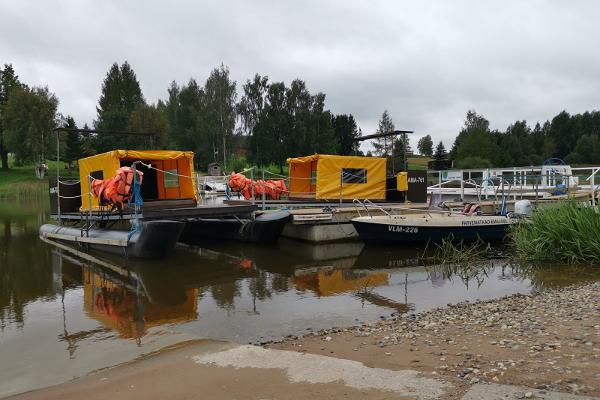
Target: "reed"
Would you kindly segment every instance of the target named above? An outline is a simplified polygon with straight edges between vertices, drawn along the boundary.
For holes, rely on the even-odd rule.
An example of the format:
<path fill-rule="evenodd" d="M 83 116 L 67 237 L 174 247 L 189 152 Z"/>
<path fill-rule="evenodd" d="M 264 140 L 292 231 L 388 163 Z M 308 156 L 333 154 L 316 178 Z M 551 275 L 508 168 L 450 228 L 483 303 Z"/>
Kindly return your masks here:
<path fill-rule="evenodd" d="M 461 241 L 456 243 L 451 237 L 443 240 L 440 244 L 436 244 L 433 254 L 433 259 L 436 263 L 449 264 L 467 264 L 476 259 L 483 258 L 490 248 L 490 245 L 480 240 L 470 243 Z"/>
<path fill-rule="evenodd" d="M 522 259 L 536 262 L 545 261 L 575 263 L 600 264 L 600 215 L 596 209 L 578 204 L 574 202 L 569 202 L 548 206 L 540 209 L 533 213 L 531 221 L 515 225 L 511 229 L 510 235 L 517 254 Z"/>
<path fill-rule="evenodd" d="M 489 244 L 481 240 L 469 243 L 461 241 L 457 242 L 450 238 L 444 240 L 433 248 L 433 254 L 430 260 L 434 264 L 427 266 L 428 269 L 442 274 L 443 277 L 450 280 L 456 276 L 468 287 L 470 281 L 475 281 L 479 287 L 488 275 L 489 270 L 493 268 L 494 264 L 488 259 L 498 257 L 493 252 Z"/>

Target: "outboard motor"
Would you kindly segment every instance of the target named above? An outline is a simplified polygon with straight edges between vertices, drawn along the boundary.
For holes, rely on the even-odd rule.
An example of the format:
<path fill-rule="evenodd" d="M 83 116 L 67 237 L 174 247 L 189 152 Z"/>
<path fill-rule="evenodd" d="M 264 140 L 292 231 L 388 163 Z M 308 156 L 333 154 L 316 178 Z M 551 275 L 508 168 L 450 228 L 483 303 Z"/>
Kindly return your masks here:
<path fill-rule="evenodd" d="M 532 211 L 532 206 L 530 201 L 528 200 L 520 200 L 515 202 L 514 213 L 515 214 L 521 216 L 530 216 Z"/>

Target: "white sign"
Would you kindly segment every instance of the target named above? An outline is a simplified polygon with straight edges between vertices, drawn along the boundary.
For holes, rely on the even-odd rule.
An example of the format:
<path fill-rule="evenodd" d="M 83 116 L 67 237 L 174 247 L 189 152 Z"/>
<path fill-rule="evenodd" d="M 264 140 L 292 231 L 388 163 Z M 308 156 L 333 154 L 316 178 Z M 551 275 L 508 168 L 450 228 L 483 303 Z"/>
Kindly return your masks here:
<path fill-rule="evenodd" d="M 444 170 L 446 171 L 442 171 L 441 175 L 442 181 L 446 181 L 461 180 L 463 179 L 462 172 L 461 170 Z"/>

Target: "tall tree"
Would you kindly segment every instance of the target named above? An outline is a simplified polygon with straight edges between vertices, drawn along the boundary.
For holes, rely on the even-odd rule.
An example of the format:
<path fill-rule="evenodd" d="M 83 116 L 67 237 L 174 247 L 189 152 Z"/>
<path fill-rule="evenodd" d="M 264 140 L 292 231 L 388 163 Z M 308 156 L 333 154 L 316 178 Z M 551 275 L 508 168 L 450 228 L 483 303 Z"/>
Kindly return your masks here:
<path fill-rule="evenodd" d="M 570 113 L 563 111 L 552 119 L 548 133 L 555 143 L 556 149 L 556 156 L 560 158 L 566 157 L 574 147 L 577 141 L 577 137 L 573 133 Z"/>
<path fill-rule="evenodd" d="M 373 144 L 376 155 L 381 156 L 387 156 L 391 155 L 392 141 L 392 137 L 377 138 Z M 379 134 L 389 133 L 395 130 L 394 123 L 387 110 L 385 110 L 382 115 L 380 120 L 378 122 L 378 127 L 376 133 Z"/>
<path fill-rule="evenodd" d="M 8 147 L 6 141 L 7 141 L 5 131 L 2 124 L 2 119 L 3 111 L 12 91 L 22 86 L 11 64 L 5 64 L 3 69 L 0 69 L 0 158 L 2 166 L 2 169 L 8 169 Z"/>
<path fill-rule="evenodd" d="M 86 157 L 91 156 L 95 154 L 94 146 L 95 142 L 95 139 L 93 135 L 88 133 L 81 133 L 80 136 L 82 155 L 82 157 Z M 90 128 L 86 122 L 82 129 L 89 130 Z"/>
<path fill-rule="evenodd" d="M 247 80 L 243 87 L 243 95 L 237 106 L 237 110 L 242 122 L 242 131 L 246 134 L 251 135 L 254 131 L 254 129 L 263 113 L 266 102 L 266 98 L 269 86 L 268 77 L 256 74 L 252 80 Z"/>
<path fill-rule="evenodd" d="M 194 79 L 190 79 L 188 83 L 180 87 L 173 81 L 169 89 L 169 98 L 167 101 L 165 109 L 169 127 L 169 136 L 174 142 L 177 147 L 181 149 L 198 151 L 207 144 L 200 143 L 198 136 L 202 133 L 200 125 L 203 118 L 205 103 L 205 96 L 203 88 L 200 87 Z"/>
<path fill-rule="evenodd" d="M 339 141 L 335 134 L 332 122 L 332 115 L 330 111 L 325 109 L 325 94 L 320 92 L 311 97 L 310 119 L 309 130 L 310 143 L 312 143 L 312 147 L 309 148 L 307 152 L 312 153 L 316 153 L 335 154 L 339 152 Z"/>
<path fill-rule="evenodd" d="M 355 140 L 360 136 L 359 133 L 358 128 L 354 118 L 351 114 L 343 114 L 334 116 L 332 120 L 335 133 L 335 135 L 339 141 L 339 155 L 353 155 L 357 153 L 359 148 L 359 143 Z"/>
<path fill-rule="evenodd" d="M 305 82 L 299 79 L 294 80 L 288 88 L 283 82 L 268 83 L 268 78 L 256 75 L 252 81 L 247 81 L 244 87 L 244 93 L 238 108 L 242 121 L 242 131 L 250 134 L 250 156 L 252 161 L 260 165 L 276 164 L 282 173 L 287 156 L 297 156 L 315 153 L 336 153 L 340 145 L 333 125 L 331 112 L 325 108 L 325 96 L 322 92 L 312 96 L 307 89 Z"/>
<path fill-rule="evenodd" d="M 400 137 L 392 137 L 394 141 L 393 150 L 393 154 L 390 156 L 391 162 L 388 162 L 387 168 L 391 173 L 395 173 L 400 170 L 406 170 L 407 166 L 407 162 L 406 157 L 407 153 L 405 150 L 405 142 L 404 135 L 400 135 Z"/>
<path fill-rule="evenodd" d="M 113 131 L 126 131 L 129 125 L 131 115 L 137 106 L 145 103 L 139 83 L 135 74 L 128 62 L 124 62 L 120 67 L 117 63 L 114 63 L 109 70 L 102 84 L 102 90 L 97 109 L 97 119 L 95 122 L 95 129 Z M 143 139 L 136 136 L 125 136 L 121 137 L 113 135 L 98 135 L 96 142 L 96 152 L 107 151 L 118 147 L 129 148 L 138 148 L 144 145 Z"/>
<path fill-rule="evenodd" d="M 47 87 L 43 88 L 35 87 L 31 89 L 24 86 L 14 89 L 3 108 L 2 117 L 2 124 L 6 138 L 6 143 L 9 151 L 14 153 L 18 163 L 33 162 L 44 162 L 55 151 L 56 139 L 52 132 L 56 124 L 56 115 L 58 100 L 54 94 L 49 91 Z"/>
<path fill-rule="evenodd" d="M 204 91 L 206 96 L 206 112 L 205 127 L 208 138 L 212 142 L 214 160 L 221 162 L 227 168 L 228 151 L 227 144 L 231 142 L 234 133 L 236 114 L 236 102 L 237 98 L 236 83 L 230 79 L 230 75 L 229 68 L 221 64 L 220 68 L 214 68 L 206 82 Z"/>
<path fill-rule="evenodd" d="M 430 135 L 426 135 L 419 139 L 417 146 L 417 148 L 420 154 L 428 157 L 432 157 L 433 153 L 433 143 L 432 139 Z"/>
<path fill-rule="evenodd" d="M 446 159 L 447 155 L 447 154 L 446 150 L 442 141 L 440 141 L 436 147 L 433 157 L 436 161 L 440 161 Z"/>
<path fill-rule="evenodd" d="M 156 105 L 152 104 L 152 105 L 141 104 L 137 105 L 131 115 L 128 130 L 135 132 L 140 132 L 153 133 L 156 135 L 144 138 L 146 141 L 145 146 L 148 148 L 166 148 L 169 142 L 168 135 L 168 122 L 165 113 L 165 106 L 161 101 Z"/>
<path fill-rule="evenodd" d="M 68 132 L 66 136 L 66 147 L 63 160 L 71 167 L 73 161 L 77 160 L 81 158 L 83 154 L 82 145 L 82 141 L 79 132 Z M 65 128 L 74 129 L 78 129 L 75 121 L 71 116 L 67 116 L 64 125 Z"/>
<path fill-rule="evenodd" d="M 463 128 L 457 137 L 451 152 L 454 156 L 460 166 L 461 161 L 470 158 L 469 163 L 469 167 L 474 168 L 474 164 L 481 164 L 481 167 L 492 165 L 498 154 L 498 146 L 489 128 L 489 121 L 471 109 L 467 114 Z"/>

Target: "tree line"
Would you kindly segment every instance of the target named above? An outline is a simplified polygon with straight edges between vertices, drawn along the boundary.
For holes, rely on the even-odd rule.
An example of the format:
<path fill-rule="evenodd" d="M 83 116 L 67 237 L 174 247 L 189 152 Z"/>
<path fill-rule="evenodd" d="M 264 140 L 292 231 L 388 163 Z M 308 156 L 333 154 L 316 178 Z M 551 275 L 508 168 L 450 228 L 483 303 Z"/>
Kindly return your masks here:
<path fill-rule="evenodd" d="M 229 69 L 223 65 L 213 70 L 202 85 L 193 78 L 182 84 L 173 81 L 167 89 L 167 98 L 150 105 L 144 97 L 136 74 L 128 63 L 124 61 L 123 65 L 113 64 L 104 78 L 93 124 L 95 130 L 121 132 L 143 132 L 152 134 L 147 136 L 133 135 L 75 134 L 59 135 L 61 160 L 71 163 L 79 158 L 118 148 L 132 149 L 165 148 L 194 151 L 200 167 L 204 168 L 213 161 L 237 170 L 248 162 L 260 165 L 276 164 L 282 172 L 286 157 L 316 153 L 353 154 L 358 152 L 357 137 L 361 134 L 353 116 L 349 114 L 334 115 L 326 108 L 324 93 L 310 94 L 304 81 L 297 79 L 287 86 L 284 82 L 271 82 L 268 77 L 259 75 L 246 81 L 238 98 L 237 83 L 231 79 Z M 17 164 L 42 162 L 56 157 L 56 136 L 51 130 L 56 127 L 78 128 L 73 117 L 57 114 L 58 98 L 46 88 L 30 88 L 20 81 L 12 66 L 7 64 L 0 71 L 0 152 L 3 168 L 8 168 L 8 152 L 13 153 Z M 82 128 L 89 129 L 86 123 Z"/>
<path fill-rule="evenodd" d="M 472 110 L 467 113 L 464 125 L 455 140 L 449 155 L 455 162 L 457 167 L 464 168 L 499 167 L 540 165 L 549 158 L 559 158 L 570 164 L 600 164 L 600 111 L 594 111 L 571 115 L 564 110 L 551 119 L 542 123 L 536 123 L 532 128 L 525 120 L 517 121 L 511 124 L 503 131 L 490 129 L 488 120 L 481 115 Z"/>
<path fill-rule="evenodd" d="M 241 169 L 248 163 L 262 166 L 275 165 L 282 171 L 287 157 L 324 153 L 347 155 L 360 154 L 358 138 L 363 134 L 351 114 L 334 114 L 327 109 L 324 92 L 311 93 L 302 79 L 296 79 L 289 83 L 272 81 L 266 76 L 258 74 L 244 83 L 239 94 L 237 82 L 231 79 L 229 69 L 223 65 L 213 69 L 203 84 L 191 77 L 186 83 L 172 82 L 167 89 L 167 96 L 153 104 L 147 103 L 133 68 L 126 62 L 112 65 L 103 80 L 93 127 L 98 130 L 124 132 L 148 132 L 150 136 L 86 134 L 69 133 L 61 136 L 57 145 L 53 127 L 78 128 L 72 116 L 58 114 L 58 98 L 46 87 L 31 87 L 20 80 L 13 66 L 5 64 L 0 70 L 0 160 L 3 168 L 8 168 L 8 154 L 13 153 L 17 164 L 42 163 L 48 159 L 55 159 L 58 145 L 62 160 L 70 164 L 79 158 L 118 148 L 134 149 L 163 148 L 195 151 L 199 166 L 204 170 L 211 161 L 226 166 L 226 170 Z M 489 121 L 470 109 L 449 153 L 440 140 L 435 146 L 431 135 L 424 135 L 417 143 L 417 152 L 438 161 L 453 160 L 456 168 L 472 168 L 541 165 L 546 158 L 557 157 L 573 164 L 600 163 L 600 112 L 594 111 L 571 115 L 564 110 L 550 120 L 530 127 L 526 121 L 517 121 L 502 131 L 490 129 Z M 413 154 L 408 135 L 378 138 L 367 155 L 387 156 L 396 171 L 405 166 L 405 154 Z M 390 113 L 385 110 L 378 123 L 377 133 L 387 133 L 396 129 Z"/>

